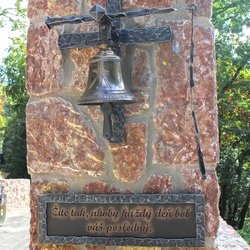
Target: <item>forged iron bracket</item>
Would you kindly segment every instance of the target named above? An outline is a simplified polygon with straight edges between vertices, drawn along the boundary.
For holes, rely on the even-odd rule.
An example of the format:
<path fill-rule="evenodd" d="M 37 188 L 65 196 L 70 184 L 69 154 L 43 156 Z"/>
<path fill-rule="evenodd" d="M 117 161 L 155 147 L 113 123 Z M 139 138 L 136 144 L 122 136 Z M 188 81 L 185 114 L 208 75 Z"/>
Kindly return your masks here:
<path fill-rule="evenodd" d="M 119 30 L 118 36 L 120 40 L 119 39 L 119 44 L 129 45 L 130 44 L 155 43 L 153 42 L 167 42 L 172 40 L 172 29 L 168 26 L 162 26 L 164 27 L 155 28 L 153 27 L 145 28 L 123 29 Z M 74 48 L 89 47 L 98 46 L 99 38 L 99 32 L 93 32 L 91 33 L 67 34 L 59 35 L 58 44 L 61 50 Z"/>
<path fill-rule="evenodd" d="M 106 0 L 106 10 L 101 6 L 97 4 L 90 10 L 89 15 L 81 16 L 71 16 L 63 18 L 51 18 L 47 17 L 45 22 L 49 29 L 53 27 L 53 26 L 68 23 L 79 23 L 96 21 L 99 25 L 99 32 L 84 33 L 76 34 L 64 34 L 59 36 L 58 44 L 61 50 L 66 49 L 97 46 L 104 44 L 111 46 L 114 51 L 118 56 L 122 56 L 120 45 L 162 42 L 167 42 L 172 40 L 172 32 L 171 28 L 167 26 L 159 27 L 140 28 L 128 29 L 122 29 L 120 23 L 120 18 L 125 17 L 129 18 L 153 14 L 170 13 L 177 10 L 184 9 L 190 10 L 192 13 L 192 29 L 190 49 L 190 78 L 191 100 L 191 105 L 193 106 L 192 89 L 194 86 L 194 72 L 193 68 L 194 54 L 194 13 L 197 9 L 197 5 L 193 4 L 188 8 L 182 8 L 178 9 L 172 8 L 158 8 L 144 9 L 126 12 L 121 12 L 121 0 Z M 125 142 L 124 117 L 124 105 L 116 105 L 111 102 L 112 113 L 106 109 L 106 105 L 101 106 L 101 109 L 104 115 L 104 137 L 111 143 L 119 144 Z M 196 119 L 193 107 L 192 114 L 194 122 L 200 169 L 204 180 L 206 178 L 206 174 L 202 150 L 201 150 Z"/>
<path fill-rule="evenodd" d="M 128 18 L 152 14 L 169 13 L 178 10 L 173 8 L 166 8 L 160 9 L 156 8 L 139 10 L 127 12 L 121 12 L 121 0 L 106 0 L 106 10 L 99 5 L 96 5 L 90 10 L 89 15 L 81 16 L 72 16 L 61 18 L 51 18 L 47 17 L 45 22 L 49 29 L 50 29 L 54 26 L 68 23 L 73 24 L 85 22 L 95 22 L 99 23 L 99 31 L 97 32 L 82 33 L 76 34 L 63 34 L 59 36 L 58 45 L 61 50 L 75 48 L 99 46 L 101 44 L 106 44 L 111 45 L 116 54 L 121 57 L 122 54 L 120 45 L 162 42 L 167 42 L 172 40 L 172 32 L 171 28 L 167 26 L 159 27 L 140 28 L 128 29 L 122 29 L 120 23 L 121 22 L 120 18 L 124 17 L 128 17 Z M 116 105 L 113 103 L 114 108 L 111 117 L 111 124 L 112 136 L 106 136 L 106 138 L 110 143 L 119 144 L 125 142 L 124 113 L 125 108 L 124 105 Z"/>
<path fill-rule="evenodd" d="M 61 49 L 65 49 L 87 47 L 97 46 L 108 41 L 112 41 L 116 45 L 125 44 L 139 44 L 143 43 L 166 42 L 172 40 L 172 31 L 169 26 L 155 27 L 144 28 L 124 29 L 120 29 L 120 18 L 123 17 L 129 17 L 128 18 L 147 15 L 151 14 L 168 13 L 175 11 L 175 8 L 166 8 L 160 9 L 156 8 L 148 9 L 142 9 L 137 11 L 121 12 L 120 0 L 111 1 L 107 0 L 106 3 L 106 10 L 97 4 L 89 11 L 90 15 L 82 16 L 72 16 L 61 18 L 51 18 L 47 17 L 45 22 L 50 29 L 54 26 L 67 23 L 75 24 L 76 23 L 89 22 L 96 21 L 99 25 L 99 32 L 95 32 L 74 34 L 63 34 L 59 36 L 58 44 Z"/>

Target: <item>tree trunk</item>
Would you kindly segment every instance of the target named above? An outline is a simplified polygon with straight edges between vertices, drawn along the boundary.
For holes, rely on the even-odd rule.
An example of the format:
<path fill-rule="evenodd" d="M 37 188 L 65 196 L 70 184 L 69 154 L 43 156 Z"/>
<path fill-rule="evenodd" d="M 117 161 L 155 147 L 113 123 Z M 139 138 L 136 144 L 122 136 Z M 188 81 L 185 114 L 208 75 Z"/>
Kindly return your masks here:
<path fill-rule="evenodd" d="M 244 204 L 240 213 L 239 218 L 238 229 L 241 230 L 243 228 L 246 214 L 250 203 L 250 184 L 249 184 L 247 196 Z"/>
<path fill-rule="evenodd" d="M 233 215 L 232 222 L 232 226 L 235 227 L 237 226 L 237 214 L 239 213 L 237 213 L 239 205 L 237 201 L 234 203 Z"/>
<path fill-rule="evenodd" d="M 227 218 L 227 223 L 232 226 L 233 226 L 233 216 L 232 205 L 229 201 L 228 205 Z"/>
<path fill-rule="evenodd" d="M 224 184 L 222 188 L 221 189 L 220 207 L 220 214 L 223 219 L 225 217 L 226 203 L 226 199 L 227 201 L 226 196 L 226 192 L 227 186 L 225 185 Z"/>

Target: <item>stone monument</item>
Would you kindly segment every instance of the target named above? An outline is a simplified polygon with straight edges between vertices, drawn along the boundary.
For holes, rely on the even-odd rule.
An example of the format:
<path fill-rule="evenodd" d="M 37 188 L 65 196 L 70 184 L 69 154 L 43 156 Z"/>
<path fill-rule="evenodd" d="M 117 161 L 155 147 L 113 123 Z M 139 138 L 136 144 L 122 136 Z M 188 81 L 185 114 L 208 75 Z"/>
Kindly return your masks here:
<path fill-rule="evenodd" d="M 108 246 L 44 244 L 39 243 L 39 196 L 48 194 L 59 195 L 85 194 L 92 195 L 153 195 L 204 194 L 205 200 L 205 247 L 200 249 L 213 250 L 219 223 L 219 188 L 215 168 L 219 158 L 219 152 L 216 95 L 214 31 L 211 21 L 212 1 L 189 0 L 149 1 L 121 1 L 122 11 L 136 10 L 144 8 L 165 8 L 172 7 L 182 9 L 168 14 L 150 15 L 122 20 L 122 27 L 134 28 L 170 26 L 173 32 L 173 38 L 169 42 L 122 46 L 124 78 L 138 102 L 125 106 L 125 142 L 121 144 L 112 144 L 102 137 L 103 116 L 98 106 L 79 106 L 77 103 L 87 84 L 89 59 L 97 53 L 97 47 L 79 48 L 61 50 L 57 42 L 60 34 L 95 32 L 99 29 L 96 23 L 66 24 L 57 26 L 50 30 L 45 24 L 46 16 L 55 17 L 87 15 L 90 9 L 97 3 L 105 7 L 105 1 L 63 0 L 29 0 L 28 15 L 30 22 L 28 33 L 27 56 L 27 90 L 30 96 L 27 108 L 27 151 L 28 170 L 31 177 L 31 202 L 30 249 L 110 249 Z M 194 35 L 195 39 L 194 67 L 195 85 L 193 89 L 195 111 L 199 127 L 199 132 L 207 173 L 207 179 L 203 181 L 199 169 L 192 113 L 189 82 L 190 76 L 189 64 L 191 31 L 190 12 L 183 8 L 197 3 L 198 9 L 195 13 Z M 116 245 L 117 249 L 125 250 L 134 247 Z M 178 249 L 194 249 L 186 247 Z"/>

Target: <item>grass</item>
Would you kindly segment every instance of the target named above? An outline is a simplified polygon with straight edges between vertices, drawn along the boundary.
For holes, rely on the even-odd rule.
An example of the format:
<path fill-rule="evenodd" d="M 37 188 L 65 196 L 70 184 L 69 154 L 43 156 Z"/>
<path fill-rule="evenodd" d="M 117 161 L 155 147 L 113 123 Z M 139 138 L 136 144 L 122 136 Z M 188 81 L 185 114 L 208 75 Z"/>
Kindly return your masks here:
<path fill-rule="evenodd" d="M 244 227 L 240 230 L 238 230 L 238 233 L 243 237 L 246 242 L 250 245 L 250 217 L 249 217 L 245 219 Z"/>

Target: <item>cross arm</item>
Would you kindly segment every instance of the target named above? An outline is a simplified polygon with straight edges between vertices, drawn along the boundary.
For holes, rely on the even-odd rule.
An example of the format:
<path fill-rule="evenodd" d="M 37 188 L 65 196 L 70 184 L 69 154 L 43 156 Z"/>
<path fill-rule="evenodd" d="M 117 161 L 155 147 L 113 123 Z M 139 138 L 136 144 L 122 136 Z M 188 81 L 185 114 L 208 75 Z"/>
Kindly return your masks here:
<path fill-rule="evenodd" d="M 152 28 L 148 28 L 126 29 L 121 29 L 118 35 L 120 38 L 120 44 L 132 44 L 162 42 L 167 42 L 172 40 L 172 29 L 168 26 L 162 26 L 164 27 Z M 99 32 L 94 32 L 90 33 L 70 34 L 64 34 L 59 36 L 58 42 L 60 49 L 65 49 L 76 48 L 87 47 L 98 46 L 99 36 Z"/>
<path fill-rule="evenodd" d="M 179 9 L 174 8 L 146 8 L 139 10 L 131 11 L 127 12 L 111 13 L 105 12 L 105 8 L 104 10 L 100 5 L 96 4 L 90 11 L 90 15 L 80 16 L 71 16 L 59 18 L 53 18 L 47 17 L 45 21 L 46 25 L 51 29 L 54 26 L 69 23 L 73 24 L 78 23 L 96 21 L 100 23 L 101 23 L 101 19 L 104 19 L 104 17 L 111 18 L 126 17 L 130 18 L 147 15 L 152 14 L 157 14 L 170 13 Z M 110 21 L 107 25 L 109 25 Z"/>
<path fill-rule="evenodd" d="M 70 24 L 75 24 L 85 22 L 90 22 L 95 21 L 91 16 L 87 15 L 83 16 L 72 16 L 60 18 L 54 18 L 46 17 L 45 23 L 50 30 L 53 26 L 69 23 Z"/>

